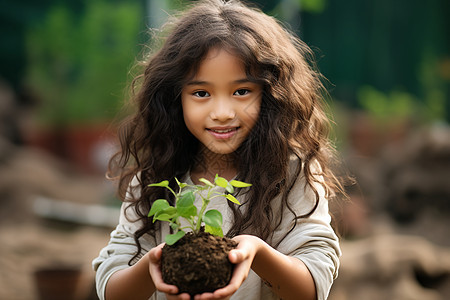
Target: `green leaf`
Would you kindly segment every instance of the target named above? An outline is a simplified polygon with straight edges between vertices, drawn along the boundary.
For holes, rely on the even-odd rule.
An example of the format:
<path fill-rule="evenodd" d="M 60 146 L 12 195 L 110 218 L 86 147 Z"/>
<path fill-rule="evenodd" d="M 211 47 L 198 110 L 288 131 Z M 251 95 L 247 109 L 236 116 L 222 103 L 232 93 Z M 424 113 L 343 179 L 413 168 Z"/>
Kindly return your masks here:
<path fill-rule="evenodd" d="M 241 181 L 235 180 L 231 180 L 230 183 L 233 186 L 238 188 L 242 188 L 251 186 L 253 184 L 246 183 Z"/>
<path fill-rule="evenodd" d="M 166 235 L 165 240 L 166 244 L 171 245 L 173 245 L 175 243 L 185 235 L 185 232 L 181 231 L 176 232 L 178 233 Z"/>
<path fill-rule="evenodd" d="M 234 193 L 234 188 L 228 181 L 226 188 L 225 186 L 226 191 L 230 193 Z"/>
<path fill-rule="evenodd" d="M 205 232 L 207 232 L 213 235 L 223 237 L 223 233 L 222 228 L 218 227 L 213 227 L 206 224 L 205 227 Z"/>
<path fill-rule="evenodd" d="M 158 183 L 149 184 L 148 186 L 159 187 L 168 187 L 169 185 L 169 181 L 165 180 L 163 181 L 162 181 Z"/>
<path fill-rule="evenodd" d="M 175 176 L 175 179 L 177 184 L 180 188 L 181 189 L 187 186 L 187 184 L 179 181 Z"/>
<path fill-rule="evenodd" d="M 212 227 L 221 228 L 222 224 L 222 215 L 218 210 L 214 210 L 214 209 L 206 212 L 203 217 L 203 221 L 204 221 L 206 225 L 208 225 Z"/>
<path fill-rule="evenodd" d="M 226 197 L 226 198 L 232 202 L 236 204 L 240 205 L 240 203 L 233 195 L 229 194 L 228 194 L 224 196 Z"/>
<path fill-rule="evenodd" d="M 157 213 L 158 212 L 170 207 L 170 205 L 167 200 L 163 199 L 158 199 L 153 203 L 151 208 L 148 214 L 148 217 L 150 217 Z"/>
<path fill-rule="evenodd" d="M 187 191 L 189 192 L 184 193 L 179 199 L 176 204 L 177 207 L 187 207 L 192 206 L 195 200 L 195 196 L 192 191 Z"/>
<path fill-rule="evenodd" d="M 178 210 L 174 207 L 170 206 L 156 213 L 155 216 L 159 216 L 157 215 L 162 214 L 176 215 L 177 211 Z"/>
<path fill-rule="evenodd" d="M 163 214 L 155 215 L 155 216 L 153 220 L 154 223 L 156 220 L 163 221 L 170 221 L 173 217 L 173 215 L 166 214 L 162 213 Z"/>
<path fill-rule="evenodd" d="M 225 178 L 221 177 L 220 177 L 216 175 L 215 180 L 216 185 L 220 186 L 221 187 L 226 188 L 228 186 L 228 182 Z"/>
<path fill-rule="evenodd" d="M 171 207 L 171 206 L 167 208 L 160 211 L 155 214 L 154 219 L 162 221 L 169 221 L 177 215 L 177 210 L 175 207 Z"/>
<path fill-rule="evenodd" d="M 204 178 L 201 178 L 198 180 L 208 186 L 213 187 L 214 187 L 214 184 L 212 183 L 208 180 Z"/>
<path fill-rule="evenodd" d="M 197 207 L 193 204 L 195 200 L 195 196 L 193 192 L 192 191 L 188 191 L 181 196 L 177 202 L 177 209 L 180 216 L 186 218 L 197 215 Z"/>
<path fill-rule="evenodd" d="M 179 207 L 177 208 L 178 214 L 182 217 L 187 219 L 192 216 L 196 216 L 197 214 L 197 207 L 194 205 L 190 205 L 192 206 L 184 207 Z"/>

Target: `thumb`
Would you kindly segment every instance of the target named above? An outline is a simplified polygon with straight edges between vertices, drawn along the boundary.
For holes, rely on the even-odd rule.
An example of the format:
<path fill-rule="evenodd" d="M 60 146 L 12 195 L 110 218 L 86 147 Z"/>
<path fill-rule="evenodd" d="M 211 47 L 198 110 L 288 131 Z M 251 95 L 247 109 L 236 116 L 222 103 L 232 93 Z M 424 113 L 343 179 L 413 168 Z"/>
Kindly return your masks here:
<path fill-rule="evenodd" d="M 231 263 L 236 264 L 237 264 L 243 261 L 244 260 L 244 256 L 242 252 L 243 251 L 241 251 L 237 249 L 234 249 L 230 251 L 228 256 Z"/>
<path fill-rule="evenodd" d="M 151 248 L 149 255 L 151 262 L 155 263 L 160 261 L 162 254 L 162 246 L 164 245 L 160 245 L 156 247 L 152 249 Z"/>

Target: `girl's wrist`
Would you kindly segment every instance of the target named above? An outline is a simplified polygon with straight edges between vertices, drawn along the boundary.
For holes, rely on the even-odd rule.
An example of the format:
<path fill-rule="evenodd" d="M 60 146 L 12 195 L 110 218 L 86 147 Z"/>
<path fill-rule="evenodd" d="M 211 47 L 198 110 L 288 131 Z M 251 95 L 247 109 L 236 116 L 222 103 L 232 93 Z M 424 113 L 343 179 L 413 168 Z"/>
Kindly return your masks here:
<path fill-rule="evenodd" d="M 135 265 L 140 264 L 139 268 L 141 269 L 140 273 L 143 275 L 148 276 L 148 277 L 151 281 L 153 283 L 152 277 L 150 271 L 150 252 L 147 252 Z"/>

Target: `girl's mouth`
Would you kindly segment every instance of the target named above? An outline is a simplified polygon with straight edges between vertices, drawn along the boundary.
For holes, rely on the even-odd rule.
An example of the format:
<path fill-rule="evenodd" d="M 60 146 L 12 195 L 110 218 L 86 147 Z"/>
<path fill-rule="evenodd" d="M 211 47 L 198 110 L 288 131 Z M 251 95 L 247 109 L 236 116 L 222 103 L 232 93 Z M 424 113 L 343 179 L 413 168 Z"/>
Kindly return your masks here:
<path fill-rule="evenodd" d="M 235 135 L 237 132 L 239 128 L 240 127 L 235 127 L 231 128 L 225 128 L 221 129 L 217 128 L 207 128 L 208 132 L 210 132 L 215 138 L 220 139 L 228 139 Z"/>

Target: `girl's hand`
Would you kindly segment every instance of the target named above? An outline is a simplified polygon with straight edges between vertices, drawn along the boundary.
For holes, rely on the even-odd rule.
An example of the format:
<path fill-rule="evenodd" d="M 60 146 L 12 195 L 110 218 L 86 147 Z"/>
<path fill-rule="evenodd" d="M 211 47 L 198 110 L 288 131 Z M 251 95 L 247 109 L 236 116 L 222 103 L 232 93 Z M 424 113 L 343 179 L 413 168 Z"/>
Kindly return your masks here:
<path fill-rule="evenodd" d="M 150 250 L 148 254 L 149 256 L 149 271 L 154 284 L 157 290 L 166 294 L 166 298 L 169 300 L 190 300 L 190 294 L 184 293 L 177 295 L 179 289 L 175 285 L 171 285 L 164 283 L 160 267 L 160 263 L 162 252 L 162 248 L 165 244 L 164 242 L 156 247 Z"/>
<path fill-rule="evenodd" d="M 240 235 L 233 238 L 238 243 L 238 247 L 229 252 L 229 259 L 231 263 L 235 264 L 235 265 L 232 277 L 228 285 L 222 288 L 217 290 L 213 293 L 206 293 L 194 296 L 196 300 L 217 299 L 225 300 L 230 298 L 242 284 L 247 277 L 251 267 L 254 258 L 262 242 L 258 237 L 247 235 Z"/>

